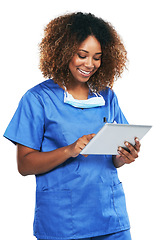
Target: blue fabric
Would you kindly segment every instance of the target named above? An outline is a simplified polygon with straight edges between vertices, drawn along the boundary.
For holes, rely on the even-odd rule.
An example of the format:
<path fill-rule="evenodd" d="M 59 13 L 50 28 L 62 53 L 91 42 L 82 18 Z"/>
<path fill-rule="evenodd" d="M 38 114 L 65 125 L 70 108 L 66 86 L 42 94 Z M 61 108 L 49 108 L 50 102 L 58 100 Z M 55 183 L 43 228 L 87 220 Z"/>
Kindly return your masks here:
<path fill-rule="evenodd" d="M 104 236 L 95 237 L 90 239 L 91 240 L 131 240 L 131 237 L 130 230 L 124 230 L 126 231 L 122 231 L 115 233 Z"/>
<path fill-rule="evenodd" d="M 130 230 L 125 230 L 123 231 L 122 231 L 115 233 L 107 235 L 95 237 L 88 238 L 78 239 L 76 240 L 131 240 L 131 237 Z M 43 239 L 36 239 L 39 240 L 45 240 Z"/>
<path fill-rule="evenodd" d="M 72 239 L 85 238 L 109 234 L 128 229 L 129 223 L 126 207 L 123 187 L 117 176 L 117 171 L 112 162 L 112 156 L 98 155 L 91 155 L 86 158 L 80 154 L 78 157 L 69 159 L 58 167 L 47 173 L 36 176 L 36 202 L 34 224 L 34 234 L 37 238 L 44 239 Z M 73 143 L 81 136 L 92 133 L 97 133 L 104 124 L 104 116 L 108 123 L 116 122 L 125 124 L 128 123 L 119 106 L 117 98 L 114 92 L 108 88 L 100 93 L 105 100 L 105 106 L 85 109 L 77 108 L 64 103 L 64 90 L 51 80 L 47 80 L 31 89 L 22 97 L 17 110 L 5 132 L 4 136 L 13 142 L 44 152 L 50 151 Z"/>

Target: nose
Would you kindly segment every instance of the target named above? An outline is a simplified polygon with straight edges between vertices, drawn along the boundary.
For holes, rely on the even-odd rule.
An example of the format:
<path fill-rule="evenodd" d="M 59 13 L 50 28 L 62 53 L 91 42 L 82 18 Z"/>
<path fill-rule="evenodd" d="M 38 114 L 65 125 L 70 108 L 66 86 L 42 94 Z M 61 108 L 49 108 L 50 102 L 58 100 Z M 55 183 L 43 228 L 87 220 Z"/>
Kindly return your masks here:
<path fill-rule="evenodd" d="M 85 64 L 85 68 L 86 67 L 91 69 L 94 68 L 93 59 L 91 57 L 87 57 L 89 58 L 86 58 Z"/>

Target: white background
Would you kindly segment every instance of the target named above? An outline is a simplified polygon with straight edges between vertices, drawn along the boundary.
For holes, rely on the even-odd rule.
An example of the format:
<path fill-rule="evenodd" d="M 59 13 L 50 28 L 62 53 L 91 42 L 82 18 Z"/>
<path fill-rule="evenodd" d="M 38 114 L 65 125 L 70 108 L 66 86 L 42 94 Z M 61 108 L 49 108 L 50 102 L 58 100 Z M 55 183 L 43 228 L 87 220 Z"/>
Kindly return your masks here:
<path fill-rule="evenodd" d="M 125 166 L 119 169 L 119 176 L 123 184 L 126 194 L 127 206 L 131 224 L 131 231 L 133 240 L 152 239 L 156 240 L 160 239 L 159 226 L 160 222 L 159 218 L 160 212 L 160 191 L 159 182 L 160 178 L 159 169 L 160 165 L 159 152 L 159 136 L 160 132 L 159 121 L 160 112 L 159 75 L 160 40 L 159 27 L 160 20 L 159 11 L 159 3 L 155 0 L 150 1 L 144 0 L 106 0 L 102 1 L 86 0 L 77 1 L 31 0 L 26 1 L 14 0 L 4 0 L 0 7 L 0 79 L 0 108 L 1 112 L 0 125 L 0 151 L 1 155 L 0 162 L 1 169 L 0 178 L 0 187 L 1 191 L 0 204 L 1 236 L 5 240 L 13 239 L 20 240 L 30 240 L 35 239 L 32 234 L 32 227 L 34 211 L 35 197 L 35 176 L 22 177 L 17 171 L 16 158 L 16 147 L 8 141 L 2 137 L 3 133 L 16 109 L 19 101 L 23 94 L 30 88 L 44 80 L 42 75 L 38 67 L 39 61 L 38 48 L 38 44 L 43 36 L 43 30 L 45 25 L 52 19 L 62 14 L 77 11 L 81 11 L 90 12 L 112 23 L 120 34 L 123 40 L 128 53 L 129 62 L 128 69 L 116 83 L 114 89 L 118 97 L 120 105 L 130 123 L 137 124 L 149 124 L 154 125 L 152 129 L 141 142 L 142 146 L 140 155 L 136 162 L 130 165 Z"/>

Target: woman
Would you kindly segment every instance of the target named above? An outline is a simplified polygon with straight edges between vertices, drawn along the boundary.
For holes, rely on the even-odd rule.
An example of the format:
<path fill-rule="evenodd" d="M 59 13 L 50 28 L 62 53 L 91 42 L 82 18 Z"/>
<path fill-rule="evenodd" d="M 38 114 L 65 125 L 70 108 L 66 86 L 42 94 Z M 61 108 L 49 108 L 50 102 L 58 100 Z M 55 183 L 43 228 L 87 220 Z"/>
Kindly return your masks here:
<path fill-rule="evenodd" d="M 17 144 L 18 171 L 24 176 L 32 174 L 36 174 L 36 203 L 34 225 L 34 235 L 39 239 L 76 239 L 87 238 L 110 239 L 131 239 L 129 222 L 125 204 L 125 198 L 122 185 L 118 178 L 116 168 L 132 162 L 137 158 L 141 143 L 136 138 L 134 147 L 126 141 L 126 145 L 130 151 L 118 147 L 117 156 L 94 155 L 82 156 L 81 151 L 100 129 L 104 124 L 104 118 L 110 123 L 115 122 L 126 125 L 127 121 L 119 106 L 117 98 L 112 89 L 114 81 L 121 76 L 127 61 L 126 51 L 118 34 L 110 24 L 91 14 L 74 13 L 59 17 L 51 21 L 45 29 L 45 35 L 40 45 L 40 68 L 44 76 L 49 79 L 30 89 L 22 98 L 17 110 L 4 135 L 8 139 Z"/>

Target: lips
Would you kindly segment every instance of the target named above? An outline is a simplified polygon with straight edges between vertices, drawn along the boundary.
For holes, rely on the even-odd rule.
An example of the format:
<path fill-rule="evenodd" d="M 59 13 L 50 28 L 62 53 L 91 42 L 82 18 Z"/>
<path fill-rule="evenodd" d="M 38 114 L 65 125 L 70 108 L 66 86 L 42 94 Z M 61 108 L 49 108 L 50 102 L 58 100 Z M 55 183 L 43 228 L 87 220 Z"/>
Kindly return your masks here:
<path fill-rule="evenodd" d="M 93 70 L 91 71 L 85 71 L 81 69 L 78 68 L 78 72 L 79 71 L 81 75 L 88 77 L 92 74 Z"/>

